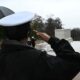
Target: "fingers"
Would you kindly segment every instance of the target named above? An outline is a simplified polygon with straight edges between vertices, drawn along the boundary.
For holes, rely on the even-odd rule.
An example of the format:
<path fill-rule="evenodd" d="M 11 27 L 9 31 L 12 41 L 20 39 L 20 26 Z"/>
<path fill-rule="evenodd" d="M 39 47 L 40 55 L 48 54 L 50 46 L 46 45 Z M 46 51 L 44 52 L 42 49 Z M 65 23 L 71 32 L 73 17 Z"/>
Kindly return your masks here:
<path fill-rule="evenodd" d="M 38 36 L 42 34 L 42 32 L 38 32 L 37 30 L 33 30 L 36 34 Z"/>
<path fill-rule="evenodd" d="M 39 32 L 35 30 L 34 31 L 36 34 L 38 36 L 42 39 L 47 42 L 50 38 L 51 37 L 47 34 L 42 32 Z"/>
<path fill-rule="evenodd" d="M 39 31 L 36 30 L 32 30 L 36 33 Z"/>

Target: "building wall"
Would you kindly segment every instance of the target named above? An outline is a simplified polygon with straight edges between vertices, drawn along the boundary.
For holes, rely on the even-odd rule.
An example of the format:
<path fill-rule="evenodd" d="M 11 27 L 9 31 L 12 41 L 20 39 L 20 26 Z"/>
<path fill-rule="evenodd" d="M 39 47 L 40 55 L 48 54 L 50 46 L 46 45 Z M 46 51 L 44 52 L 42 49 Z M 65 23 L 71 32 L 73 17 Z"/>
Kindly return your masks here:
<path fill-rule="evenodd" d="M 65 39 L 71 42 L 72 41 L 71 34 L 71 30 L 69 29 L 56 29 L 55 32 L 55 36 L 59 38 L 60 39 Z"/>

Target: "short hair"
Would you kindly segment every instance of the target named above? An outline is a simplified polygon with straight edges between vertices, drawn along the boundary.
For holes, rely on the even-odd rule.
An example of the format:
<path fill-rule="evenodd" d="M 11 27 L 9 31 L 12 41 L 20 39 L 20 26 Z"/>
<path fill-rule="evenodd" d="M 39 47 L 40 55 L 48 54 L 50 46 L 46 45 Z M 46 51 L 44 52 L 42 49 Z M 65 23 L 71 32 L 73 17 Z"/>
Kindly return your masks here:
<path fill-rule="evenodd" d="M 30 22 L 27 22 L 27 23 L 17 26 L 9 27 L 5 27 L 4 30 L 5 34 L 4 32 L 5 37 L 11 40 L 18 40 L 19 41 L 23 39 L 28 37 L 28 35 L 30 32 L 31 31 Z"/>

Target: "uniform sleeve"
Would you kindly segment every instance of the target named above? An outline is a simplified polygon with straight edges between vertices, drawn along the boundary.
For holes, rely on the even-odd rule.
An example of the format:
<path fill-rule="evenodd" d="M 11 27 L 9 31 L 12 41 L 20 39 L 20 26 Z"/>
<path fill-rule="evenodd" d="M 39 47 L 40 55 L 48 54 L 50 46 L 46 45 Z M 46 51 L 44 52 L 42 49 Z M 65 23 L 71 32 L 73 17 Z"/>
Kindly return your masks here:
<path fill-rule="evenodd" d="M 57 56 L 67 59 L 74 60 L 79 60 L 80 62 L 80 54 L 79 53 L 74 51 L 74 50 L 68 41 L 64 39 L 60 40 L 59 39 L 54 37 L 54 38 L 51 37 L 48 42 L 51 46 L 52 48 L 55 52 Z"/>

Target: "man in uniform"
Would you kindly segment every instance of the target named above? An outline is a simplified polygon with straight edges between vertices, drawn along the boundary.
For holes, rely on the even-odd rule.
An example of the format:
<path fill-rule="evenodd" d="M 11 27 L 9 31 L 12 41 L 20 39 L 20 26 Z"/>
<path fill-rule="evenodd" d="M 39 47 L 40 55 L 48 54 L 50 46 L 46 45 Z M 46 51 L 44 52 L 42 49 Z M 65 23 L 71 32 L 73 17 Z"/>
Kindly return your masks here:
<path fill-rule="evenodd" d="M 0 61 L 0 80 L 72 80 L 75 76 L 80 70 L 80 54 L 74 51 L 74 50 L 68 42 L 69 41 L 63 40 L 65 39 L 59 40 L 58 38 L 52 37 L 48 35 L 45 33 L 43 33 L 35 31 L 35 33 L 39 36 L 45 41 L 51 45 L 52 49 L 54 49 L 56 56 L 52 56 L 48 54 L 47 53 L 36 49 L 28 45 L 27 42 L 28 35 L 30 32 L 30 23 L 34 15 L 33 13 L 27 12 L 21 12 L 19 13 L 15 13 L 9 16 L 5 17 L 0 20 L 0 28 L 1 26 L 4 30 L 5 39 L 4 40 L 1 46 Z"/>

